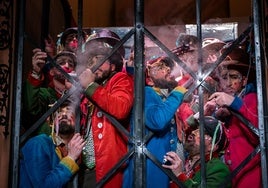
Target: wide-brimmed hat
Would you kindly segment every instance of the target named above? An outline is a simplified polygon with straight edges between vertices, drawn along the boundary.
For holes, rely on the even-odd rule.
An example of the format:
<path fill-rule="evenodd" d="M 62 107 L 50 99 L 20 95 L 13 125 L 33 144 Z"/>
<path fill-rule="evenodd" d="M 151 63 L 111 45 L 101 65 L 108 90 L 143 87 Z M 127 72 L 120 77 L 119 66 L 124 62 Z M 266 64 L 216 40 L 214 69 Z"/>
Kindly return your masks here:
<path fill-rule="evenodd" d="M 247 76 L 251 72 L 252 75 L 255 71 L 255 67 L 253 63 L 250 63 L 250 59 L 249 55 L 242 46 L 236 46 L 227 56 L 221 64 L 223 67 L 229 70 L 231 69 L 236 70 L 242 74 L 243 76 Z M 228 43 L 221 49 L 220 53 L 222 54 L 228 49 L 231 44 L 232 43 Z"/>
<path fill-rule="evenodd" d="M 61 34 L 60 39 L 60 44 L 64 46 L 65 46 L 66 38 L 67 40 L 68 35 L 73 34 L 78 34 L 78 28 L 76 27 L 70 27 L 72 28 L 68 28 Z M 87 35 L 85 31 L 82 31 L 82 36 L 84 40 L 86 39 L 86 35 Z"/>
<path fill-rule="evenodd" d="M 204 38 L 202 41 L 202 49 L 209 51 L 213 51 L 218 52 L 226 45 L 226 43 L 216 38 Z"/>
<path fill-rule="evenodd" d="M 88 48 L 87 46 L 90 46 L 91 44 L 91 42 L 96 42 L 94 41 L 103 42 L 108 44 L 112 47 L 113 47 L 121 40 L 119 36 L 114 32 L 108 29 L 100 29 L 95 31 L 90 35 L 89 35 L 86 41 L 86 51 Z M 121 45 L 118 50 L 122 57 L 126 56 L 125 55 L 125 49 L 123 45 Z"/>
<path fill-rule="evenodd" d="M 101 59 L 105 59 L 104 58 L 109 56 L 108 60 L 109 60 L 110 63 L 115 65 L 116 67 L 116 71 L 121 71 L 123 66 L 123 56 L 121 55 L 119 51 L 117 51 L 112 54 L 111 54 L 113 47 L 109 44 L 100 40 L 90 40 L 85 43 L 85 52 L 83 53 L 83 57 L 84 55 L 86 62 L 87 60 L 86 64 L 90 63 L 91 62 L 87 62 L 92 58 L 99 56 L 99 57 L 102 56 Z"/>

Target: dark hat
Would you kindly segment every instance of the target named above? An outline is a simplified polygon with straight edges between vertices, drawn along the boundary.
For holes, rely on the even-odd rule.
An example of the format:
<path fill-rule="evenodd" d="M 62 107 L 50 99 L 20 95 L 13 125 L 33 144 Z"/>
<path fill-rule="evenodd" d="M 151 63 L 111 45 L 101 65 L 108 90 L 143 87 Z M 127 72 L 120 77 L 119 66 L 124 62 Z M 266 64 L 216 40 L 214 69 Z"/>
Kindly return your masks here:
<path fill-rule="evenodd" d="M 236 46 L 227 56 L 221 64 L 224 67 L 228 69 L 231 69 L 236 70 L 242 74 L 244 76 L 246 76 L 250 74 L 248 73 L 252 74 L 252 78 L 254 76 L 255 68 L 254 64 L 250 64 L 250 60 L 249 55 L 242 46 Z M 224 46 L 223 47 L 220 52 L 222 54 L 230 47 L 231 43 L 229 43 Z"/>
<path fill-rule="evenodd" d="M 218 120 L 212 116 L 204 116 L 204 130 L 205 134 L 209 135 L 212 138 L 216 137 L 215 138 L 215 144 L 219 145 L 217 150 L 218 152 L 222 151 L 227 147 L 229 143 L 225 133 L 224 128 L 219 120 Z M 196 119 L 197 127 L 198 129 L 199 123 Z"/>
<path fill-rule="evenodd" d="M 109 60 L 110 63 L 115 65 L 116 67 L 116 71 L 121 71 L 123 66 L 123 58 L 121 54 L 117 51 L 116 52 L 112 54 L 111 53 L 113 47 L 109 44 L 105 42 L 98 40 L 90 40 L 85 43 L 85 51 L 83 55 L 85 56 L 86 60 L 87 60 L 96 56 L 103 56 L 103 58 L 108 56 L 111 54 L 111 55 L 108 60 Z"/>
<path fill-rule="evenodd" d="M 90 45 L 90 43 L 94 41 L 98 41 L 102 42 L 107 43 L 112 47 L 113 47 L 121 40 L 119 36 L 114 32 L 108 29 L 99 29 L 94 32 L 88 37 L 86 41 L 86 45 Z M 123 45 L 121 45 L 118 50 L 119 52 L 122 56 L 123 58 L 125 55 L 125 50 Z"/>
<path fill-rule="evenodd" d="M 180 33 L 176 41 L 176 46 L 179 47 L 185 45 L 190 47 L 190 50 L 194 50 L 198 48 L 198 39 L 197 37 L 193 35 L 189 35 L 184 33 Z"/>
<path fill-rule="evenodd" d="M 60 38 L 60 44 L 64 46 L 65 46 L 66 38 L 67 40 L 68 35 L 73 34 L 78 34 L 78 28 L 76 27 L 70 27 L 72 28 L 67 28 L 62 34 Z M 82 31 L 82 35 L 84 40 L 86 39 L 86 35 L 87 35 L 85 31 Z"/>
<path fill-rule="evenodd" d="M 71 57 L 74 63 L 74 64 L 76 68 L 77 62 L 77 55 L 76 57 L 75 53 L 68 51 L 63 51 L 59 52 L 54 58 L 54 62 L 55 61 L 60 57 L 63 56 L 67 56 Z"/>
<path fill-rule="evenodd" d="M 213 138 L 215 134 L 215 144 L 219 145 L 217 151 L 222 151 L 226 148 L 228 144 L 228 140 L 225 134 L 224 128 L 223 127 L 220 121 L 215 118 L 211 116 L 205 116 L 204 119 L 204 129 L 205 133 L 212 137 Z"/>
<path fill-rule="evenodd" d="M 171 51 L 179 57 L 180 56 L 186 54 L 190 52 L 193 52 L 197 50 L 198 48 L 198 39 L 197 37 L 193 35 L 189 35 L 184 33 L 181 33 L 177 39 L 176 42 L 176 48 L 172 49 Z"/>

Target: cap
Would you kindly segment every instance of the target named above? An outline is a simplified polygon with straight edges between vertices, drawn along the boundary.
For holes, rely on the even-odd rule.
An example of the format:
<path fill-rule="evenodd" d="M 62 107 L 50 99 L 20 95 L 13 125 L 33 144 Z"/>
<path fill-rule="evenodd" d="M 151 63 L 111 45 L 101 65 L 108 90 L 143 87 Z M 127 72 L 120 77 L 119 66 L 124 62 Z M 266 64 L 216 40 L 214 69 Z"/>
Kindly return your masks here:
<path fill-rule="evenodd" d="M 222 151 L 227 147 L 229 143 L 225 133 L 224 128 L 219 120 L 212 116 L 204 116 L 204 130 L 205 134 L 209 135 L 211 138 L 215 139 L 215 144 L 219 145 L 217 150 L 218 152 Z M 196 119 L 197 127 L 198 129 L 199 123 Z"/>

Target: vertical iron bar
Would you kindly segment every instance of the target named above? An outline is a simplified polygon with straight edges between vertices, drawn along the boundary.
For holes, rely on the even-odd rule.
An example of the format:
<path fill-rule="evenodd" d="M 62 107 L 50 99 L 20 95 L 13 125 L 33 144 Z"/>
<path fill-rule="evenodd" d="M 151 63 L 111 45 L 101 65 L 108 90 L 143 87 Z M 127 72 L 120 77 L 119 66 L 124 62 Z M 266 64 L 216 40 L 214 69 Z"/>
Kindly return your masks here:
<path fill-rule="evenodd" d="M 17 63 L 15 63 L 15 68 L 16 72 L 14 75 L 14 93 L 15 101 L 14 101 L 12 110 L 14 115 L 14 119 L 12 123 L 14 126 L 11 130 L 12 135 L 11 140 L 10 166 L 9 181 L 11 187 L 18 187 L 19 177 L 19 149 L 20 143 L 19 145 L 20 133 L 21 111 L 21 107 L 22 77 L 22 73 L 23 65 L 22 67 L 23 57 L 24 36 L 25 16 L 25 0 L 16 1 L 19 6 L 15 8 L 17 8 L 18 16 L 17 14 L 18 22 L 16 23 L 18 30 L 18 38 L 16 38 L 18 44 L 16 49 L 17 59 Z"/>
<path fill-rule="evenodd" d="M 49 32 L 49 26 L 50 10 L 50 0 L 43 0 L 42 3 L 42 13 L 41 24 L 42 22 L 41 27 L 41 49 L 43 50 L 45 49 L 45 45 L 44 40 L 46 38 L 48 38 Z"/>
<path fill-rule="evenodd" d="M 136 137 L 134 148 L 135 146 L 134 165 L 134 177 L 135 181 L 133 183 L 135 188 L 141 188 L 145 187 L 146 183 L 145 176 L 146 178 L 145 164 L 146 166 L 146 160 L 145 156 L 143 152 L 144 142 L 144 119 L 143 115 L 144 99 L 144 88 L 145 84 L 144 71 L 144 40 L 144 0 L 136 0 L 134 5 L 135 9 L 135 20 L 134 49 L 134 73 L 135 77 L 134 82 L 134 92 L 135 97 L 133 111 L 134 109 L 134 134 Z"/>
<path fill-rule="evenodd" d="M 83 0 L 78 0 L 78 16 L 77 14 L 78 18 L 78 45 L 80 46 L 78 46 L 80 50 L 82 50 L 83 36 L 82 32 L 84 31 L 82 31 L 83 25 Z"/>
<path fill-rule="evenodd" d="M 200 143 L 201 171 L 201 188 L 206 187 L 206 177 L 205 158 L 205 150 L 204 131 L 204 118 L 203 120 L 204 114 L 203 108 L 204 104 L 203 93 L 203 87 L 199 87 L 198 89 L 199 101 L 199 105 L 200 121 L 199 125 L 200 131 Z M 198 74 L 197 78 L 198 78 L 197 82 L 201 82 L 203 77 L 202 74 L 203 61 L 202 54 L 202 34 L 201 15 L 201 8 L 202 10 L 201 4 L 201 0 L 196 0 L 196 21 L 197 27 L 198 47 L 198 63 L 199 67 Z"/>
<path fill-rule="evenodd" d="M 255 52 L 256 74 L 257 89 L 258 101 L 258 118 L 260 141 L 261 156 L 262 178 L 262 183 L 264 188 L 268 187 L 267 164 L 267 149 L 268 145 L 267 141 L 268 135 L 268 129 L 266 125 L 265 127 L 265 122 L 267 126 L 267 118 L 263 115 L 267 114 L 267 97 L 265 78 L 265 72 L 261 71 L 267 69 L 265 59 L 262 55 L 264 54 L 265 45 L 264 38 L 264 34 L 260 32 L 263 31 L 262 28 L 262 23 L 264 22 L 261 22 L 262 16 L 261 12 L 262 12 L 260 4 L 262 2 L 258 0 L 254 0 L 253 3 L 253 10 L 254 32 L 254 42 Z"/>

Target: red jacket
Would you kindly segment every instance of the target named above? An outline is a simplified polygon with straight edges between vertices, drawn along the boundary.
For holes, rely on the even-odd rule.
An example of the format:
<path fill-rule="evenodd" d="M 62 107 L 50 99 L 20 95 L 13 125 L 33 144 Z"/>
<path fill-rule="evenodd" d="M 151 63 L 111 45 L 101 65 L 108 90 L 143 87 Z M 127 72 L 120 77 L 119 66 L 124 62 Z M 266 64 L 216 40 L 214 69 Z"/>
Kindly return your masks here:
<path fill-rule="evenodd" d="M 113 76 L 102 86 L 95 83 L 89 86 L 86 91 L 86 96 L 94 101 L 98 106 L 121 122 L 125 122 L 124 125 L 128 130 L 129 122 L 129 117 L 133 104 L 134 89 L 133 80 L 130 76 L 123 72 L 119 72 Z M 119 132 L 98 108 L 95 108 L 92 115 L 92 128 L 94 144 L 96 164 L 96 178 L 97 182 L 101 180 L 112 167 L 126 154 L 127 150 L 127 141 L 125 137 Z M 122 183 L 123 168 L 106 183 L 104 187 L 121 187 Z M 87 106 L 89 101 L 86 97 L 81 102 L 81 109 L 82 113 L 81 124 L 86 126 Z"/>
<path fill-rule="evenodd" d="M 251 152 L 252 152 L 259 142 L 259 138 L 246 128 L 246 126 L 236 117 L 232 116 L 229 123 L 226 123 L 226 133 L 229 140 L 229 145 L 225 151 L 225 162 L 229 167 L 232 172 Z M 260 155 L 257 155 L 245 166 L 233 180 L 233 187 L 239 188 L 239 187 L 243 188 L 250 187 L 262 187 L 261 172 Z M 234 101 L 231 106 L 237 104 L 240 99 L 240 103 L 238 111 L 256 127 L 258 127 L 257 97 L 257 93 L 250 93 L 244 96 L 241 104 L 241 99 L 237 98 Z"/>

